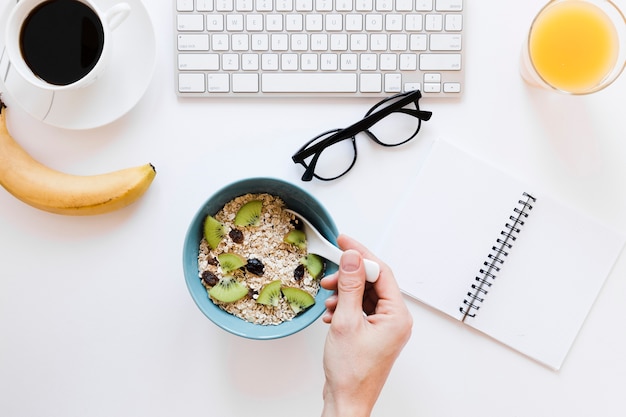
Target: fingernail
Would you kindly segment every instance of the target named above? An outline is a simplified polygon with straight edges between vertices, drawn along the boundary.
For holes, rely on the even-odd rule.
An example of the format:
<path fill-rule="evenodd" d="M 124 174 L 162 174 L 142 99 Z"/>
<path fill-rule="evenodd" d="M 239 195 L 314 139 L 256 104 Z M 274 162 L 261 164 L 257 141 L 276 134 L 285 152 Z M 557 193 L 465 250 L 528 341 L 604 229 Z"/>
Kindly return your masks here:
<path fill-rule="evenodd" d="M 353 250 L 349 250 L 344 252 L 341 258 L 341 267 L 342 271 L 347 272 L 353 272 L 358 270 L 361 261 L 361 257 L 359 253 Z"/>

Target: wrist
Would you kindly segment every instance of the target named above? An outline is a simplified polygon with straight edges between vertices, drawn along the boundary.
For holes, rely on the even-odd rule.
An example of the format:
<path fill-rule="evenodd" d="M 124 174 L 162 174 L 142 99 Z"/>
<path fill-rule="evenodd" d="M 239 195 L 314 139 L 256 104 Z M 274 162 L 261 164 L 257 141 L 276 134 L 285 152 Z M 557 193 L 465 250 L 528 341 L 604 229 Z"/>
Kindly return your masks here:
<path fill-rule="evenodd" d="M 322 417 L 370 417 L 373 406 L 369 398 L 354 398 L 350 396 L 346 398 L 341 398 L 340 396 L 334 395 L 325 387 L 323 398 L 324 398 L 324 404 L 322 413 Z"/>

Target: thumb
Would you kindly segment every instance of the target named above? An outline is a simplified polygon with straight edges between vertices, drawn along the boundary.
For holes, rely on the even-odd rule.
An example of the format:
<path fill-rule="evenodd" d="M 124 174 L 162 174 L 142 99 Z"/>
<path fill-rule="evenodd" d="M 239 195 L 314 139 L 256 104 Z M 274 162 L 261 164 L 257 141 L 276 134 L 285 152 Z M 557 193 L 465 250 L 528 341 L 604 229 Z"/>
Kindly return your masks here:
<path fill-rule="evenodd" d="M 361 254 L 355 250 L 347 250 L 342 255 L 338 272 L 337 293 L 337 306 L 334 314 L 347 317 L 353 316 L 361 318 L 363 310 L 363 298 L 365 286 L 365 273 Z"/>

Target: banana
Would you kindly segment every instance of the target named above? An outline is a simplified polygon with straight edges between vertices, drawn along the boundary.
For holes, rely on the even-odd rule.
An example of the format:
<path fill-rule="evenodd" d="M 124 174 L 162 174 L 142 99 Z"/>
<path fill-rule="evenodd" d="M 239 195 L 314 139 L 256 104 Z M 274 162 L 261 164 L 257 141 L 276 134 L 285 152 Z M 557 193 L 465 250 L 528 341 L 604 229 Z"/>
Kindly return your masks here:
<path fill-rule="evenodd" d="M 93 215 L 105 213 L 122 208 L 136 201 L 148 189 L 156 174 L 154 166 L 149 164 L 98 175 L 84 176 L 72 175 L 54 170 L 33 159 L 11 136 L 6 125 L 6 108 L 0 99 L 0 184 L 10 193 L 25 203 L 42 210 L 63 215 Z"/>

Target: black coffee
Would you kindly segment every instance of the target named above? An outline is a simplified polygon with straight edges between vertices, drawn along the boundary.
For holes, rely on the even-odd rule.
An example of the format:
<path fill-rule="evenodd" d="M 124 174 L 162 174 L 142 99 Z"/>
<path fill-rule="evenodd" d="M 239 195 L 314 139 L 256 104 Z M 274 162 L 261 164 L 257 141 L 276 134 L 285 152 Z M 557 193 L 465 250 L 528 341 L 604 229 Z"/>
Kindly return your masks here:
<path fill-rule="evenodd" d="M 35 7 L 22 25 L 20 36 L 20 45 L 22 56 L 35 75 L 51 84 L 58 85 L 67 85 L 78 81 L 91 71 L 98 61 L 102 53 L 104 42 L 104 33 L 101 21 L 93 10 L 85 4 L 75 0 L 49 0 Z"/>

